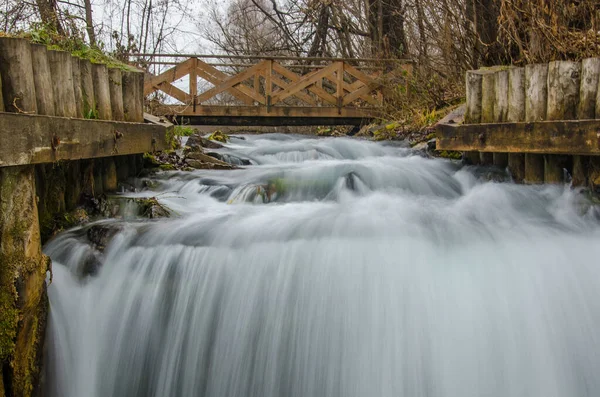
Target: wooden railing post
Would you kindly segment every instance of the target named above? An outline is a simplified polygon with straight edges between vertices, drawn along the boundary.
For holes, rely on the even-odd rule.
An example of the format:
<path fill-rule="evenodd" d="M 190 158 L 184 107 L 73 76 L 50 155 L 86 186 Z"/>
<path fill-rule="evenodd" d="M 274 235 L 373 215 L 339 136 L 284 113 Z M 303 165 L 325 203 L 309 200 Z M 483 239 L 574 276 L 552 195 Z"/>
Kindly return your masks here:
<path fill-rule="evenodd" d="M 273 59 L 268 59 L 265 70 L 265 99 L 267 108 L 267 112 L 270 112 L 271 108 L 272 98 L 272 79 L 273 63 Z"/>
<path fill-rule="evenodd" d="M 191 58 L 191 63 L 189 77 L 190 95 L 192 99 L 193 112 L 196 113 L 197 87 L 197 72 L 198 58 Z"/>
<path fill-rule="evenodd" d="M 336 75 L 337 95 L 336 93 L 337 100 L 338 114 L 341 114 L 342 110 L 344 93 L 344 62 L 338 62 L 338 69 Z"/>

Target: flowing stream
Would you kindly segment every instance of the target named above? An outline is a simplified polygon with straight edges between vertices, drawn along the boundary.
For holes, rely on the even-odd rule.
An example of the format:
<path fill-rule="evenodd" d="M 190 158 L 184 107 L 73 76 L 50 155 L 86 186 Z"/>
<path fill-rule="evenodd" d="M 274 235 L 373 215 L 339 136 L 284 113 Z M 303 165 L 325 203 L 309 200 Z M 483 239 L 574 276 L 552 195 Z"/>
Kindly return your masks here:
<path fill-rule="evenodd" d="M 163 172 L 152 178 L 152 188 L 133 195 L 157 196 L 176 216 L 158 220 L 108 220 L 120 230 L 101 255 L 94 251 L 81 228 L 61 234 L 44 248 L 54 261 L 46 366 L 47 394 L 52 397 L 168 397 L 212 396 L 267 397 L 368 396 L 447 397 L 600 396 L 600 210 L 578 190 L 560 186 L 517 186 L 506 179 L 503 171 L 423 158 L 403 147 L 341 138 L 321 139 L 274 134 L 234 139 L 220 152 L 232 161 L 249 160 L 253 165 L 232 171 Z M 103 264 L 92 272 L 85 265 L 95 255 Z"/>

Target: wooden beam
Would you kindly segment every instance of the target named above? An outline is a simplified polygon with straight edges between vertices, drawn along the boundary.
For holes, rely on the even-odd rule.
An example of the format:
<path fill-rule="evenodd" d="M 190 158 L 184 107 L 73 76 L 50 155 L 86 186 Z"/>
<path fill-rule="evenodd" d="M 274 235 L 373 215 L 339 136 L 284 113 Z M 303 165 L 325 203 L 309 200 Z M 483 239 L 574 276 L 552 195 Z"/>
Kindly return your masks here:
<path fill-rule="evenodd" d="M 547 121 L 527 123 L 507 123 L 458 125 L 443 124 L 438 127 L 437 149 L 442 150 L 542 154 L 600 155 L 600 120 L 583 120 L 579 121 Z"/>
<path fill-rule="evenodd" d="M 316 101 L 308 94 L 304 92 L 299 92 L 294 95 L 306 103 L 310 105 L 316 105 Z M 271 77 L 272 83 L 276 85 L 282 89 L 283 90 L 285 89 L 290 85 L 281 79 L 276 76 L 272 75 Z"/>
<path fill-rule="evenodd" d="M 314 84 L 319 80 L 333 72 L 338 69 L 338 63 L 334 63 L 323 69 L 314 71 L 302 77 L 294 83 L 289 86 L 286 90 L 279 92 L 273 96 L 272 104 L 275 104 Z M 337 105 L 337 99 L 336 102 Z"/>
<path fill-rule="evenodd" d="M 167 82 L 163 82 L 155 86 L 156 89 L 161 91 L 185 104 L 190 104 L 192 101 L 192 96 L 175 86 Z"/>
<path fill-rule="evenodd" d="M 50 163 L 62 160 L 74 160 L 136 154 L 159 150 L 163 150 L 167 148 L 165 137 L 167 130 L 164 126 L 150 124 L 81 119 L 0 112 L 0 140 L 3 144 L 0 148 L 0 167 L 31 164 Z"/>
<path fill-rule="evenodd" d="M 241 83 L 250 78 L 255 74 L 263 70 L 266 60 L 236 75 L 232 76 L 221 83 L 198 96 L 197 103 L 201 103 Z M 254 91 L 250 89 L 250 91 Z"/>
<path fill-rule="evenodd" d="M 205 80 L 216 86 L 221 83 L 230 76 L 208 64 L 198 60 L 196 73 Z M 249 91 L 253 91 L 250 88 L 241 84 L 226 91 L 230 94 L 247 105 L 254 105 L 254 100 Z"/>
<path fill-rule="evenodd" d="M 364 97 L 376 89 L 372 88 L 374 87 L 367 86 L 365 86 L 361 88 L 350 93 L 344 97 L 343 101 L 343 105 L 345 106 L 351 103 L 360 98 L 365 100 L 370 103 L 378 104 L 376 100 L 372 98 L 371 97 L 372 101 L 367 101 Z"/>
<path fill-rule="evenodd" d="M 178 105 L 165 105 L 157 108 L 157 114 L 184 116 L 204 116 L 227 117 L 261 117 L 265 116 L 282 117 L 302 117 L 306 118 L 315 117 L 367 118 L 372 118 L 380 115 L 379 109 L 369 108 L 343 107 L 339 115 L 337 107 L 303 107 L 273 106 L 268 112 L 266 107 L 260 106 L 198 106 L 196 112 L 192 111 L 191 107 L 187 107 Z"/>
<path fill-rule="evenodd" d="M 308 91 L 313 93 L 319 98 L 324 100 L 329 103 L 333 105 L 337 105 L 337 101 L 335 97 L 323 89 L 319 83 L 323 80 L 319 80 L 316 84 L 307 88 Z M 278 73 L 287 78 L 293 82 L 296 82 L 302 77 L 287 69 L 283 66 L 278 63 L 274 62 L 273 65 L 273 70 Z"/>
<path fill-rule="evenodd" d="M 156 86 L 164 82 L 171 83 L 189 74 L 190 70 L 194 63 L 193 57 L 158 75 L 146 80 L 144 86 L 144 96 L 148 95 L 154 91 Z"/>
<path fill-rule="evenodd" d="M 195 104 L 195 99 L 198 93 L 197 88 L 197 65 L 198 61 L 197 58 L 191 58 L 191 65 L 189 75 L 189 79 L 190 95 L 192 99 L 194 106 Z"/>

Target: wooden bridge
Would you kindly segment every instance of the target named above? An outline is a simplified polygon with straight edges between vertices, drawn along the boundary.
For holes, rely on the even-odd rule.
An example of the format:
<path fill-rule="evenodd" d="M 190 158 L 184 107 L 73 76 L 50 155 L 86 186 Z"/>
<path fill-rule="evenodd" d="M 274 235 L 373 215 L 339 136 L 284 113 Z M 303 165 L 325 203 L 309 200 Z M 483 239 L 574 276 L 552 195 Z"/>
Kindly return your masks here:
<path fill-rule="evenodd" d="M 367 59 L 281 57 L 262 58 L 257 56 L 213 55 L 188 55 L 167 54 L 151 56 L 153 60 L 145 65 L 157 67 L 172 66 L 156 75 L 148 74 L 145 79 L 144 92 L 146 96 L 158 92 L 151 104 L 153 114 L 177 119 L 183 123 L 199 125 L 358 125 L 381 114 L 383 102 L 383 82 L 397 71 L 410 72 L 411 65 L 410 61 Z M 150 54 L 136 54 L 138 58 Z M 222 59 L 227 59 L 230 63 L 223 63 Z"/>

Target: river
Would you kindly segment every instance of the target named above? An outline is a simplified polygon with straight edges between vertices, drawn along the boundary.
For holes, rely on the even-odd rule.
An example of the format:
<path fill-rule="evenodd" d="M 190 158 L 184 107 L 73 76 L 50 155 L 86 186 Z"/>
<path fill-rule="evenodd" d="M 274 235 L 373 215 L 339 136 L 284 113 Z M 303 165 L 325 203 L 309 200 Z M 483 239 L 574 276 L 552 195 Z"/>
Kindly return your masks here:
<path fill-rule="evenodd" d="M 213 396 L 266 397 L 367 396 L 447 397 L 600 396 L 600 210 L 579 190 L 563 186 L 520 186 L 503 180 L 503 171 L 462 165 L 450 161 L 426 159 L 401 146 L 340 138 L 319 139 L 290 135 L 272 134 L 233 139 L 221 153 L 251 161 L 253 165 L 232 171 L 163 172 L 152 178 L 152 189 L 132 195 L 157 196 L 176 216 L 158 220 L 108 220 L 122 227 L 102 256 L 102 267 L 91 273 L 83 266 L 94 253 L 81 228 L 63 233 L 44 248 L 54 261 L 46 363 L 47 394 L 52 397 L 168 397 Z"/>

